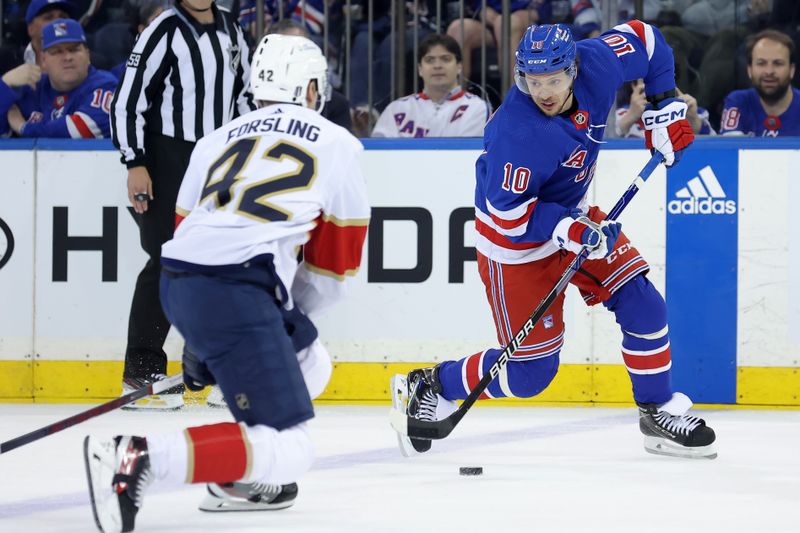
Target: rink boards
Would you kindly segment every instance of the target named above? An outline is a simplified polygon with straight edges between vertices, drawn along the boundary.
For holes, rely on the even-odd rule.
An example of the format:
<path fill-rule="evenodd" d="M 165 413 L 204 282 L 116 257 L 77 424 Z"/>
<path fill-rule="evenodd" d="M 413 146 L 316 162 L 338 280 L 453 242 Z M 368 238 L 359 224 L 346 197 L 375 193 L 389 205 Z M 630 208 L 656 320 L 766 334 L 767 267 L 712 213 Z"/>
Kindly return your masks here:
<path fill-rule="evenodd" d="M 666 294 L 669 308 L 675 386 L 702 403 L 800 405 L 800 286 L 788 273 L 799 271 L 800 237 L 792 211 L 800 199 L 800 140 L 702 139 L 675 170 L 658 169 L 622 216 L 623 229 L 651 265 L 650 279 Z M 125 194 L 125 169 L 107 141 L 15 141 L 0 143 L 4 191 L 0 203 L 0 400 L 45 401 L 110 397 L 118 394 L 129 307 L 135 279 L 145 260 Z M 337 365 L 324 399 L 348 401 L 375 401 L 388 399 L 388 376 L 416 365 L 463 356 L 496 344 L 494 329 L 474 261 L 472 217 L 474 162 L 481 149 L 480 140 L 367 140 L 363 163 L 374 213 L 362 266 L 348 299 L 319 320 L 321 334 Z M 602 308 L 586 308 L 575 291 L 569 289 L 565 311 L 567 330 L 559 375 L 547 391 L 530 402 L 631 402 L 630 385 L 619 352 L 620 333 L 611 315 Z M 638 141 L 611 141 L 604 147 L 589 194 L 592 203 L 608 210 L 649 157 Z M 181 340 L 174 332 L 166 344 L 173 370 L 178 368 Z"/>

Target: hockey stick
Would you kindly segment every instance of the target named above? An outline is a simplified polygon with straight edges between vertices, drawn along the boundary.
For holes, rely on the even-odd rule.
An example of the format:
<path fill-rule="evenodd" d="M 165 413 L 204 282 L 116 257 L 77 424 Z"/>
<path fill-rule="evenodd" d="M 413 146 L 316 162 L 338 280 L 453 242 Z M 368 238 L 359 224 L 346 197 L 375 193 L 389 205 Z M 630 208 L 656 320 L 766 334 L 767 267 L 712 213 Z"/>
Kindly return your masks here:
<path fill-rule="evenodd" d="M 160 393 L 182 383 L 183 373 L 173 375 L 110 401 L 52 424 L 33 431 L 0 444 L 0 454 L 2 454 L 78 424 L 102 414 L 106 413 L 133 402 L 146 396 Z"/>
<path fill-rule="evenodd" d="M 528 334 L 545 313 L 549 307 L 566 288 L 571 279 L 579 269 L 590 253 L 589 249 L 585 248 L 574 259 L 551 290 L 539 304 L 505 348 L 497 360 L 459 407 L 450 415 L 442 420 L 426 421 L 416 419 L 394 408 L 390 412 L 390 422 L 394 429 L 400 433 L 412 438 L 433 440 L 442 439 L 448 436 L 503 368 Z M 608 214 L 606 220 L 615 221 L 664 158 L 657 151 Z"/>

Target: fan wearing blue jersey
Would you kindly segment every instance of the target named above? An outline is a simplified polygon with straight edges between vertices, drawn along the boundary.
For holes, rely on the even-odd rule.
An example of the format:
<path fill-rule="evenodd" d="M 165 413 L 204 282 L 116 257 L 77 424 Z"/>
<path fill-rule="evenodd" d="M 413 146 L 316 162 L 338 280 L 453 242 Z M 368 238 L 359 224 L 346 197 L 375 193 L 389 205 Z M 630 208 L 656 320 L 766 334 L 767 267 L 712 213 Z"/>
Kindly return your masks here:
<path fill-rule="evenodd" d="M 749 37 L 747 44 L 748 67 L 747 71 L 753 87 L 749 89 L 733 91 L 725 99 L 720 130 L 723 135 L 743 135 L 763 137 L 792 136 L 800 136 L 800 91 L 791 85 L 795 70 L 795 63 L 794 59 L 795 45 L 793 40 L 785 34 L 776 30 L 768 29 Z"/>
<path fill-rule="evenodd" d="M 614 314 L 622 332 L 621 356 L 629 372 L 647 452 L 686 457 L 715 457 L 713 430 L 702 420 L 687 413 L 692 404 L 688 397 L 672 390 L 669 332 L 665 300 L 646 276 L 649 266 L 621 231 L 620 223 L 604 221 L 606 215 L 587 201 L 608 116 L 618 88 L 627 81 L 643 78 L 649 103 L 642 115 L 647 147 L 661 154 L 667 167 L 676 164 L 695 136 L 686 118 L 687 106 L 676 94 L 672 53 L 658 29 L 639 21 L 629 21 L 597 37 L 576 43 L 566 25 L 541 25 L 528 28 L 516 51 L 516 84 L 484 129 L 484 150 L 476 164 L 476 245 L 479 270 L 495 322 L 499 344 L 505 347 L 576 256 L 586 247 L 591 253 L 570 282 L 579 289 L 587 305 L 601 304 Z M 407 414 L 421 420 L 439 419 L 454 408 L 453 401 L 466 398 L 503 351 L 493 348 L 456 360 L 393 377 L 394 405 L 406 404 Z M 532 397 L 542 392 L 556 376 L 564 335 L 563 292 L 522 342 L 482 397 Z M 401 449 L 406 455 L 429 450 L 431 441 L 399 437 Z"/>
<path fill-rule="evenodd" d="M 87 138 L 102 138 L 110 136 L 109 107 L 116 88 L 116 80 L 112 74 L 92 67 L 84 33 L 79 23 L 70 19 L 58 19 L 48 24 L 42 31 L 43 54 L 42 65 L 47 74 L 40 75 L 36 66 L 24 65 L 5 73 L 0 84 L 0 135 L 9 135 L 13 133 L 21 137 Z"/>

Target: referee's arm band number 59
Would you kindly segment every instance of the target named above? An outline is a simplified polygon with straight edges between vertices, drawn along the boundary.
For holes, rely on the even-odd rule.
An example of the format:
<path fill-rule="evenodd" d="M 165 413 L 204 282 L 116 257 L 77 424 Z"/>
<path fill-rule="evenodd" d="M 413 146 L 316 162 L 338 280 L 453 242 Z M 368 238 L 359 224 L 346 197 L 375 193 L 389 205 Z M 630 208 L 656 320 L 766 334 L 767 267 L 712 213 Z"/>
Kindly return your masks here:
<path fill-rule="evenodd" d="M 235 212 L 253 219 L 264 222 L 288 220 L 291 216 L 290 212 L 266 201 L 270 196 L 309 188 L 316 177 L 316 160 L 313 155 L 301 148 L 286 141 L 279 141 L 263 152 L 262 158 L 278 161 L 288 158 L 297 162 L 299 166 L 296 171 L 269 177 L 265 179 L 235 190 L 236 181 L 242 178 L 242 172 L 248 163 L 258 142 L 257 138 L 244 138 L 233 144 L 210 166 L 201 196 L 201 203 L 210 197 L 214 197 L 217 208 L 223 208 L 233 201 L 236 206 Z M 224 168 L 221 177 L 218 172 Z"/>

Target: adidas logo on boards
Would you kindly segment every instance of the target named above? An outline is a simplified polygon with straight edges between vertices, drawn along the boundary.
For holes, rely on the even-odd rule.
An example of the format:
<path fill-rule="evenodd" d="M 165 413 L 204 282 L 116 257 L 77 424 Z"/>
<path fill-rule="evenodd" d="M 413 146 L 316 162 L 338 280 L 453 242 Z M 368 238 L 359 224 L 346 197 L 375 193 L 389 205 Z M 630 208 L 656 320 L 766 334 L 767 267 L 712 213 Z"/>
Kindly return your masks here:
<path fill-rule="evenodd" d="M 677 191 L 675 195 L 677 199 L 672 200 L 668 202 L 668 211 L 672 214 L 735 214 L 737 209 L 735 200 L 725 200 L 726 194 L 710 166 L 705 166 L 699 171 L 699 175 L 689 180 L 686 186 Z"/>

